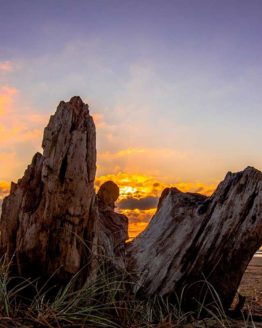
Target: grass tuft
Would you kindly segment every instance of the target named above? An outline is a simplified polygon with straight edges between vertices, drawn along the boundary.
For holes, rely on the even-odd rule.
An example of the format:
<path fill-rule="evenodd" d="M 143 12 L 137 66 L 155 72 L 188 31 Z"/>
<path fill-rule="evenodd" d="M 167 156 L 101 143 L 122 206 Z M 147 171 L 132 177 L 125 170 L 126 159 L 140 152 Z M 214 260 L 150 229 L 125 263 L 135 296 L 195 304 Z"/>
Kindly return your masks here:
<path fill-rule="evenodd" d="M 251 313 L 249 317 L 236 326 L 226 315 L 216 290 L 205 280 L 206 289 L 213 301 L 208 304 L 203 301 L 196 312 L 184 312 L 182 307 L 184 291 L 178 296 L 175 303 L 171 303 L 168 298 L 158 296 L 142 299 L 133 294 L 132 283 L 123 275 L 109 269 L 106 265 L 102 265 L 94 281 L 90 281 L 76 291 L 75 287 L 82 272 L 77 273 L 67 284 L 58 290 L 50 284 L 51 279 L 41 286 L 38 279 L 33 281 L 16 277 L 10 278 L 8 274 L 10 266 L 1 261 L 0 268 L 0 327 L 48 327 L 52 328 L 69 327 L 87 327 L 140 328 L 199 327 L 255 327 Z M 31 293 L 26 295 L 29 288 Z"/>

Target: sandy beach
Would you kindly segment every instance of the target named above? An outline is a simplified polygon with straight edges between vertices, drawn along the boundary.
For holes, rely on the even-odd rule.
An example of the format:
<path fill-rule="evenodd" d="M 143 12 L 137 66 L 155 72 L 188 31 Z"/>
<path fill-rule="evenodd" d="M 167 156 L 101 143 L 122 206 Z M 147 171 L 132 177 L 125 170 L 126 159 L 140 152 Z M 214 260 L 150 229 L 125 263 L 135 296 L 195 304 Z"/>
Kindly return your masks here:
<path fill-rule="evenodd" d="M 244 296 L 246 296 L 246 301 L 245 308 L 252 311 L 252 314 L 257 315 L 262 317 L 262 258 L 261 254 L 254 256 L 249 265 L 243 277 L 239 288 L 239 292 Z"/>

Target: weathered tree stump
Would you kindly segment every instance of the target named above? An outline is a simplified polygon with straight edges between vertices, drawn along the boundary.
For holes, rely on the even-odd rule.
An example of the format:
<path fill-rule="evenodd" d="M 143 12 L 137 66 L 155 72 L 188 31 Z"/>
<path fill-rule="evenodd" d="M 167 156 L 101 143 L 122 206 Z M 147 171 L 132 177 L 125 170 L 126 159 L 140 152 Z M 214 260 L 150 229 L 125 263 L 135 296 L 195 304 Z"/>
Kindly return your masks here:
<path fill-rule="evenodd" d="M 43 143 L 43 155 L 36 153 L 24 176 L 17 184 L 12 183 L 10 195 L 4 199 L 0 226 L 1 230 L 0 253 L 5 256 L 6 261 L 12 263 L 12 273 L 28 277 L 50 276 L 55 273 L 56 279 L 66 282 L 84 266 L 88 267 L 87 273 L 94 274 L 98 264 L 98 257 L 112 260 L 115 266 L 123 268 L 124 264 L 123 259 L 125 242 L 128 238 L 127 228 L 128 222 L 125 216 L 114 212 L 114 202 L 118 198 L 119 192 L 118 186 L 111 182 L 102 185 L 96 199 L 94 188 L 94 183 L 96 168 L 96 146 L 95 127 L 87 105 L 78 97 L 74 97 L 67 103 L 61 101 L 54 116 L 51 116 L 50 121 L 44 132 Z"/>
<path fill-rule="evenodd" d="M 135 288 L 145 295 L 168 295 L 181 294 L 186 285 L 187 288 L 184 292 L 184 302 L 188 305 L 194 304 L 194 299 L 203 302 L 206 290 L 205 286 L 207 281 L 215 288 L 225 308 L 230 306 L 246 268 L 257 249 L 262 245 L 262 173 L 254 168 L 249 167 L 243 171 L 235 174 L 229 173 L 211 197 L 206 197 L 198 194 L 184 193 L 175 188 L 166 189 L 162 194 L 157 211 L 146 229 L 128 246 L 129 258 L 129 270 L 134 270 L 137 283 Z"/>

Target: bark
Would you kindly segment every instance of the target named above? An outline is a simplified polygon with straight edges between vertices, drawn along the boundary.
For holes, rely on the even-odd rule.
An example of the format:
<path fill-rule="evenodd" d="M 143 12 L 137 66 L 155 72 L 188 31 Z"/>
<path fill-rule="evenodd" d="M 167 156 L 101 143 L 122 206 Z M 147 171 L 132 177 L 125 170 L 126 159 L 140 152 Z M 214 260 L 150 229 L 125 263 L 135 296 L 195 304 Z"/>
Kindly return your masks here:
<path fill-rule="evenodd" d="M 96 198 L 96 212 L 94 216 L 93 225 L 92 229 L 94 237 L 90 243 L 91 247 L 91 256 L 90 260 L 91 266 L 88 278 L 94 280 L 100 267 L 106 265 L 107 269 L 119 272 L 124 271 L 126 266 L 125 259 L 126 252 L 125 247 L 125 243 L 128 238 L 128 218 L 124 215 L 114 212 L 115 202 L 118 198 L 119 194 L 119 189 L 117 185 L 111 181 L 108 181 L 101 185 Z"/>
<path fill-rule="evenodd" d="M 96 168 L 95 126 L 89 112 L 88 105 L 85 105 L 79 97 L 74 97 L 67 103 L 61 101 L 54 116 L 52 116 L 44 132 L 43 143 L 43 155 L 39 154 L 35 155 L 23 178 L 19 180 L 17 184 L 13 184 L 10 195 L 4 199 L 1 220 L 1 238 L 0 247 L 1 253 L 5 254 L 7 262 L 12 260 L 13 266 L 13 271 L 22 276 L 42 276 L 46 274 L 52 275 L 55 271 L 61 280 L 68 280 L 70 276 L 77 272 L 85 262 L 83 244 L 83 239 L 87 238 L 89 232 L 87 228 L 95 199 L 94 183 Z"/>
<path fill-rule="evenodd" d="M 229 308 L 247 266 L 256 251 L 262 243 L 262 173 L 253 168 L 249 167 L 245 170 L 235 174 L 229 173 L 210 198 L 201 195 L 181 192 L 175 188 L 166 189 L 160 199 L 157 211 L 147 228 L 128 246 L 129 260 L 129 269 L 135 276 L 137 293 L 149 296 L 157 294 L 170 297 L 184 293 L 183 301 L 187 306 L 192 307 L 196 300 L 202 302 L 208 290 L 206 280 L 210 283 L 218 293 L 224 307 Z M 208 295 L 205 302 L 211 301 Z"/>
<path fill-rule="evenodd" d="M 117 269 L 124 269 L 124 260 L 125 242 L 128 238 L 127 229 L 128 221 L 126 217 L 114 212 L 114 203 L 119 194 L 119 189 L 113 182 L 108 182 L 101 186 L 98 196 L 95 195 L 94 184 L 96 168 L 96 146 L 95 127 L 87 105 L 83 103 L 80 97 L 74 97 L 67 103 L 61 102 L 45 129 L 43 139 L 43 155 L 37 153 L 28 167 L 22 179 L 12 185 L 10 195 L 4 199 L 0 224 L 1 235 L 0 244 L 0 253 L 11 266 L 11 274 L 27 277 L 49 277 L 55 274 L 56 281 L 66 282 L 81 269 L 86 277 L 81 276 L 82 283 L 91 276 L 95 276 L 101 262 L 106 261 L 111 263 Z"/>

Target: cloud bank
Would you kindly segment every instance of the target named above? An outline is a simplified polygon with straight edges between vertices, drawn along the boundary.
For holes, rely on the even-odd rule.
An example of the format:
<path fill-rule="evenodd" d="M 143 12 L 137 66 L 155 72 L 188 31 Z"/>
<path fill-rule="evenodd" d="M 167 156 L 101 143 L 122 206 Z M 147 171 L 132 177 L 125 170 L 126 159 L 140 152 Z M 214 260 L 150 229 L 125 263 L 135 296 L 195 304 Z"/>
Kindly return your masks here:
<path fill-rule="evenodd" d="M 158 201 L 159 198 L 150 196 L 147 197 L 138 199 L 136 198 L 131 198 L 123 199 L 118 202 L 118 208 L 121 210 L 129 209 L 130 210 L 138 209 L 141 210 L 147 210 L 156 208 Z"/>

